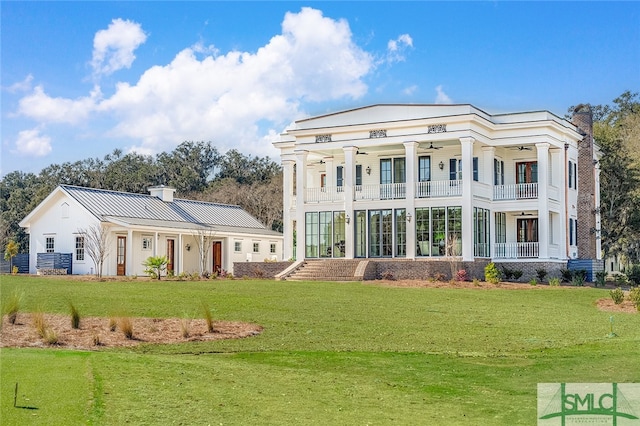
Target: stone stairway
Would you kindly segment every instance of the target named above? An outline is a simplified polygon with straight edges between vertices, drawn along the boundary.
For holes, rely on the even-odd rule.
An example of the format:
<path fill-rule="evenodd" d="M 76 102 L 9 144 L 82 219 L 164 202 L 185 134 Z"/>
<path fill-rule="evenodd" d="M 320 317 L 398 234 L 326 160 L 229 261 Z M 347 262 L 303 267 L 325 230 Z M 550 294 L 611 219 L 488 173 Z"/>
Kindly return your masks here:
<path fill-rule="evenodd" d="M 294 271 L 287 276 L 282 278 L 287 280 L 296 281 L 358 281 L 363 279 L 361 271 L 362 267 L 361 263 L 365 263 L 366 267 L 366 261 L 358 260 L 336 259 L 328 259 L 326 260 L 306 260 Z"/>

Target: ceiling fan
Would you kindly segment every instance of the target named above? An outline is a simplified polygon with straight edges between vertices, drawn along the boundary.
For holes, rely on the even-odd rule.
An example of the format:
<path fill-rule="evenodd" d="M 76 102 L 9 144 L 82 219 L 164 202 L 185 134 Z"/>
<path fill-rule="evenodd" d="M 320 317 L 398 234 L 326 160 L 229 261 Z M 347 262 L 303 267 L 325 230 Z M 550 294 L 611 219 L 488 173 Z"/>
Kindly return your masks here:
<path fill-rule="evenodd" d="M 520 146 L 518 147 L 514 147 L 511 149 L 516 149 L 521 151 L 526 150 L 531 150 L 533 149 L 529 146 Z"/>
<path fill-rule="evenodd" d="M 357 150 L 356 155 L 368 155 L 368 153 L 364 152 L 359 152 L 361 151 Z"/>
<path fill-rule="evenodd" d="M 440 146 L 440 147 L 433 146 L 433 142 L 431 142 L 429 147 L 425 148 L 428 149 L 432 149 L 436 150 L 444 148 Z"/>

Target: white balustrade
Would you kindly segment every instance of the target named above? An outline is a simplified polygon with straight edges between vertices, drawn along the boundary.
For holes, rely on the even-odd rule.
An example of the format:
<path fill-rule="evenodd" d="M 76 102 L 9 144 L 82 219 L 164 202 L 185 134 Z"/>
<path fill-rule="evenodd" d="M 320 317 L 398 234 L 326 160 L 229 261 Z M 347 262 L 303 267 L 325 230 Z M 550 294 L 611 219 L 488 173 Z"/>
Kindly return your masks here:
<path fill-rule="evenodd" d="M 505 200 L 528 199 L 534 199 L 538 198 L 538 183 L 525 183 L 524 184 L 498 185 L 494 186 L 494 200 Z"/>
<path fill-rule="evenodd" d="M 513 243 L 498 243 L 494 244 L 494 250 L 493 257 L 498 258 L 537 258 L 539 255 L 539 242 L 515 242 Z"/>

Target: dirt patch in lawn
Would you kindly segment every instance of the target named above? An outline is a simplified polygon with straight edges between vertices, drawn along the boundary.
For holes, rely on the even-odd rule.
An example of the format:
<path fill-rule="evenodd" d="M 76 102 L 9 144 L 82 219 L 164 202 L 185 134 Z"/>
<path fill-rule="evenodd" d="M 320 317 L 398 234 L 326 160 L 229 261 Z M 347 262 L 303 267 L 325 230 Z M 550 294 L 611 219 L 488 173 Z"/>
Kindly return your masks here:
<path fill-rule="evenodd" d="M 6 315 L 2 318 L 2 328 L 0 334 L 0 347 L 62 347 L 71 349 L 96 350 L 112 347 L 130 347 L 145 343 L 168 344 L 195 341 L 207 341 L 244 338 L 260 334 L 264 330 L 261 326 L 249 323 L 217 321 L 213 323 L 213 332 L 209 332 L 205 319 L 157 318 L 130 318 L 133 332 L 132 338 L 127 338 L 118 322 L 118 318 L 115 318 L 116 326 L 114 331 L 111 326 L 112 320 L 108 318 L 92 317 L 81 318 L 79 330 L 72 328 L 70 315 L 42 314 L 46 327 L 57 337 L 57 343 L 48 343 L 39 334 L 34 323 L 35 315 L 28 313 L 18 313 L 15 324 L 11 324 Z"/>
<path fill-rule="evenodd" d="M 597 306 L 600 310 L 614 312 L 637 313 L 638 311 L 634 304 L 628 300 L 623 301 L 621 304 L 615 304 L 611 298 L 605 298 L 597 300 Z"/>

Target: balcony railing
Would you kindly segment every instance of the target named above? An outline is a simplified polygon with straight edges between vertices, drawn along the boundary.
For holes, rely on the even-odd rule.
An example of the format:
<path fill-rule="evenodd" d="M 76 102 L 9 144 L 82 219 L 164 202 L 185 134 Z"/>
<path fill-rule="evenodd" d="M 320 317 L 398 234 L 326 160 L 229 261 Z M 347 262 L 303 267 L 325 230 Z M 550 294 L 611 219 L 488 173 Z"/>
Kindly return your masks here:
<path fill-rule="evenodd" d="M 505 200 L 528 199 L 534 199 L 538 198 L 538 183 L 525 183 L 523 184 L 501 185 L 494 186 L 494 200 Z"/>
<path fill-rule="evenodd" d="M 394 184 L 366 185 L 360 185 L 355 187 L 354 196 L 354 200 L 378 200 L 401 199 L 406 198 L 406 183 L 396 183 Z"/>
<path fill-rule="evenodd" d="M 344 187 L 322 187 L 320 188 L 306 188 L 305 202 L 323 202 L 344 201 L 345 197 Z"/>
<path fill-rule="evenodd" d="M 346 187 L 305 188 L 305 202 L 309 203 L 336 202 L 344 201 L 348 197 L 352 196 L 354 200 L 383 200 L 406 199 L 406 183 L 360 185 L 354 186 L 352 192 L 346 190 Z M 462 195 L 462 180 L 444 180 L 440 181 L 415 182 L 415 198 L 454 197 Z M 505 200 L 538 199 L 538 183 L 499 185 L 493 187 L 493 200 Z M 473 195 L 491 197 L 491 185 L 475 183 Z M 551 199 L 554 199 L 553 195 L 557 193 L 557 189 L 550 187 Z M 295 195 L 292 195 L 292 202 L 295 206 Z"/>
<path fill-rule="evenodd" d="M 445 181 L 436 181 L 416 182 L 416 198 L 446 197 L 451 196 L 458 196 L 462 195 L 462 180 L 447 180 Z"/>
<path fill-rule="evenodd" d="M 494 251 L 493 256 L 496 258 L 537 258 L 539 255 L 539 242 L 519 242 L 517 243 L 496 243 L 494 246 Z"/>

